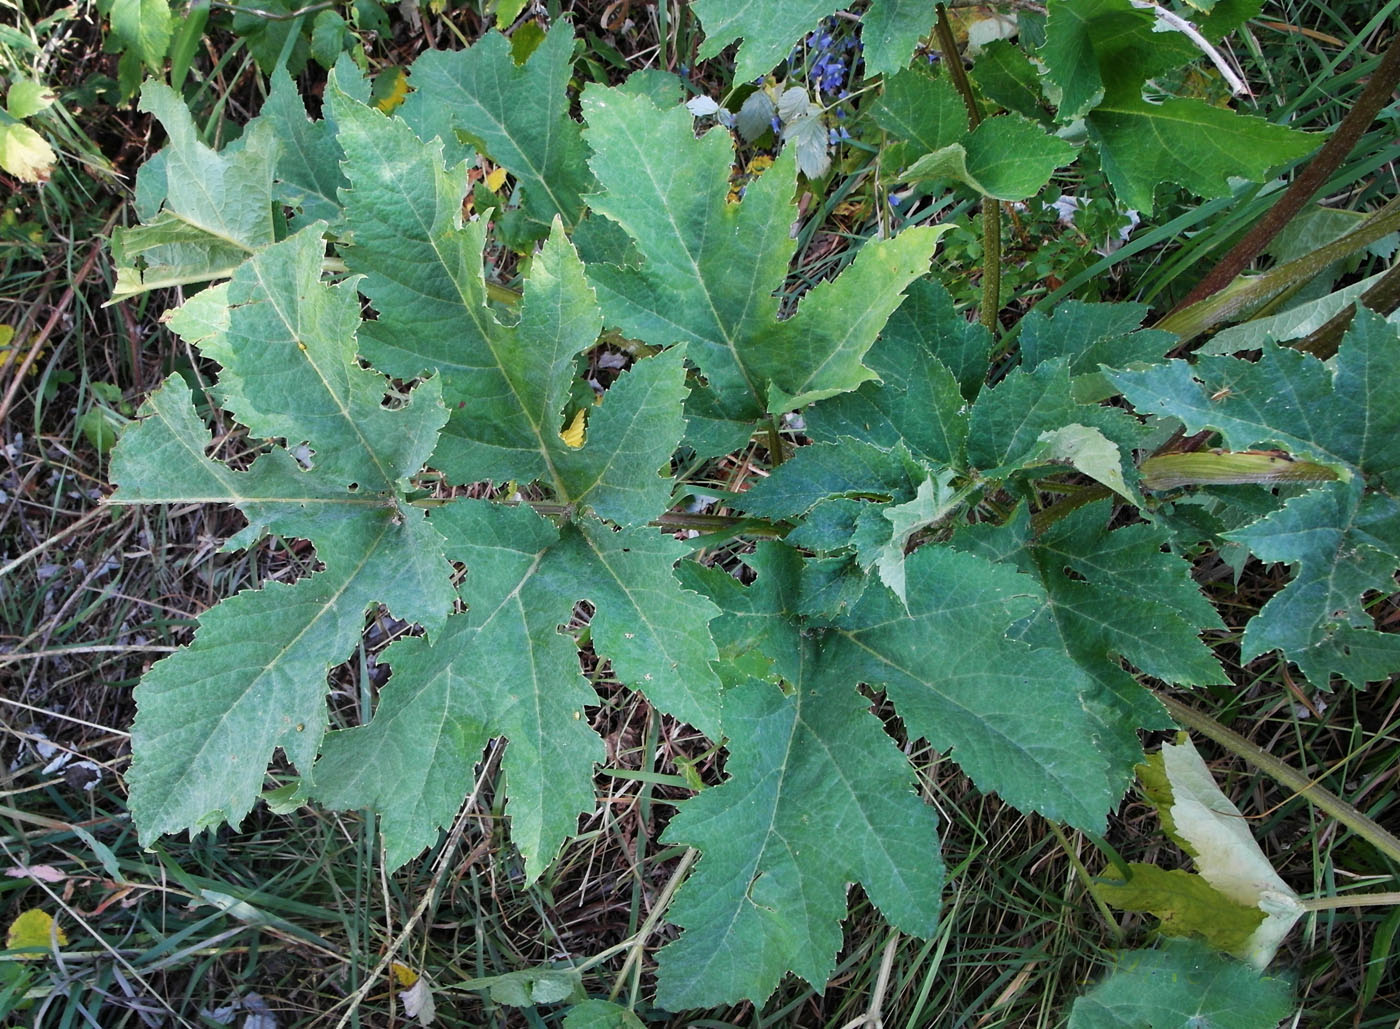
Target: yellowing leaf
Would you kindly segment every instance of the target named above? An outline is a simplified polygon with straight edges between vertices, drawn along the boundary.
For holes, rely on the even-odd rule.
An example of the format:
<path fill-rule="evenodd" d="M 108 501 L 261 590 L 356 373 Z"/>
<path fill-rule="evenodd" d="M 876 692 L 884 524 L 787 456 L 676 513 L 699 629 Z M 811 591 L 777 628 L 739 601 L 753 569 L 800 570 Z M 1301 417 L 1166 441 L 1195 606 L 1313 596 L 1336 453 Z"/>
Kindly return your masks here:
<path fill-rule="evenodd" d="M 385 114 L 391 113 L 402 104 L 408 95 L 408 83 L 404 70 L 396 66 L 387 69 L 376 78 L 372 90 L 373 105 Z"/>
<path fill-rule="evenodd" d="M 405 1015 L 410 1018 L 416 1018 L 421 1026 L 431 1025 L 435 1018 L 435 1002 L 426 978 L 418 978 L 411 988 L 399 995 L 403 1005 Z"/>
<path fill-rule="evenodd" d="M 1113 907 L 1121 910 L 1150 913 L 1160 920 L 1159 930 L 1163 935 L 1177 937 L 1197 936 L 1217 950 L 1234 952 L 1245 948 L 1266 917 L 1256 905 L 1237 902 L 1225 896 L 1200 876 L 1181 869 L 1168 870 L 1153 865 L 1134 862 L 1128 865 L 1124 881 L 1097 879 L 1092 888 L 1095 895 Z"/>
<path fill-rule="evenodd" d="M 25 182 L 40 183 L 47 181 L 57 157 L 50 146 L 37 132 L 22 123 L 0 124 L 0 167 Z"/>
<path fill-rule="evenodd" d="M 54 941 L 59 946 L 66 946 L 68 942 L 66 935 L 61 927 L 56 926 L 52 917 L 41 909 L 34 908 L 24 911 L 10 925 L 6 940 L 6 948 L 10 950 L 38 950 L 47 952 Z M 22 957 L 22 960 L 32 960 L 36 955 Z"/>
<path fill-rule="evenodd" d="M 13 117 L 19 119 L 27 118 L 44 110 L 55 102 L 57 95 L 52 89 L 32 80 L 18 80 L 13 83 L 8 92 L 6 102 L 6 110 Z"/>
<path fill-rule="evenodd" d="M 560 438 L 570 447 L 574 449 L 579 449 L 583 447 L 586 437 L 586 409 L 581 408 L 576 413 L 568 426 L 559 433 Z"/>
<path fill-rule="evenodd" d="M 1257 907 L 1266 917 L 1243 945 L 1230 952 L 1260 969 L 1267 966 L 1288 931 L 1305 910 L 1294 891 L 1280 878 L 1252 836 L 1248 823 L 1236 806 L 1223 795 L 1194 746 L 1183 736 L 1180 745 L 1166 744 L 1138 770 L 1169 834 L 1193 857 L 1201 879 L 1235 903 Z"/>
<path fill-rule="evenodd" d="M 489 172 L 485 177 L 485 184 L 493 193 L 498 192 L 504 184 L 508 173 L 504 167 L 498 167 Z"/>
<path fill-rule="evenodd" d="M 402 963 L 396 961 L 391 963 L 391 972 L 401 987 L 412 987 L 419 979 L 418 973 Z"/>

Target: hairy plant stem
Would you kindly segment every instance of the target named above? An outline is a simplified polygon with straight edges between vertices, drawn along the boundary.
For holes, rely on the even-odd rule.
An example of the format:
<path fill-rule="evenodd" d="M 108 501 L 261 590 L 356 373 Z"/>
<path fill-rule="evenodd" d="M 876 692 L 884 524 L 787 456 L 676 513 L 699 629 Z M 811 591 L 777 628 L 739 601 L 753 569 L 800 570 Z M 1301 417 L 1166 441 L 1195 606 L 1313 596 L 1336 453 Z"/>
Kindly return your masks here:
<path fill-rule="evenodd" d="M 1307 911 L 1315 911 L 1357 907 L 1390 906 L 1400 906 L 1400 892 L 1384 892 L 1380 893 L 1350 894 L 1309 898 L 1300 898 L 1300 903 Z"/>
<path fill-rule="evenodd" d="M 1039 535 L 1056 522 L 1078 509 L 1088 504 L 1115 495 L 1107 486 L 1097 485 L 1077 488 L 1062 499 L 1032 514 L 1031 519 L 1032 535 Z"/>
<path fill-rule="evenodd" d="M 1189 342 L 1209 329 L 1239 314 L 1254 304 L 1264 301 L 1289 287 L 1311 278 L 1332 262 L 1351 255 L 1400 228 L 1400 197 L 1396 197 L 1352 232 L 1306 255 L 1218 293 L 1188 307 L 1173 311 L 1151 327 L 1176 333 L 1181 338 L 1174 353 L 1179 355 L 1189 350 Z"/>
<path fill-rule="evenodd" d="M 736 515 L 709 514 L 700 512 L 671 511 L 664 513 L 647 524 L 670 531 L 681 529 L 695 529 L 700 531 L 741 533 L 767 538 L 782 538 L 788 530 L 783 526 L 765 519 Z M 526 504 L 543 517 L 568 519 L 574 514 L 573 505 L 566 505 L 551 501 L 496 501 L 506 505 Z M 414 507 L 431 509 L 443 507 L 459 498 L 422 497 L 408 502 Z"/>
<path fill-rule="evenodd" d="M 1316 782 L 1208 716 L 1166 694 L 1156 693 L 1157 698 L 1177 721 L 1209 738 L 1288 788 L 1355 832 L 1392 861 L 1400 862 L 1400 840 L 1357 809 Z"/>
<path fill-rule="evenodd" d="M 1337 170 L 1400 84 L 1400 34 L 1392 39 L 1379 65 L 1360 96 L 1324 145 L 1273 206 L 1229 252 L 1225 255 L 1169 313 L 1169 319 L 1225 288 L 1239 276 L 1288 222 L 1296 216 Z"/>
<path fill-rule="evenodd" d="M 1309 335 L 1287 345 L 1325 360 L 1336 354 L 1342 338 L 1353 320 L 1356 310 L 1354 305 L 1340 312 L 1326 323 Z M 1400 262 L 1397 262 L 1369 289 L 1359 299 L 1360 303 L 1367 308 L 1387 316 L 1400 306 Z"/>
<path fill-rule="evenodd" d="M 982 263 L 982 300 L 978 318 L 985 327 L 996 336 L 999 328 L 998 317 L 1000 306 L 1001 270 L 1001 214 L 999 200 L 984 196 L 981 207 L 983 248 Z M 967 109 L 971 127 L 975 129 L 982 122 L 982 113 L 959 53 L 945 5 L 939 2 L 936 6 L 937 19 L 935 31 L 942 60 Z"/>

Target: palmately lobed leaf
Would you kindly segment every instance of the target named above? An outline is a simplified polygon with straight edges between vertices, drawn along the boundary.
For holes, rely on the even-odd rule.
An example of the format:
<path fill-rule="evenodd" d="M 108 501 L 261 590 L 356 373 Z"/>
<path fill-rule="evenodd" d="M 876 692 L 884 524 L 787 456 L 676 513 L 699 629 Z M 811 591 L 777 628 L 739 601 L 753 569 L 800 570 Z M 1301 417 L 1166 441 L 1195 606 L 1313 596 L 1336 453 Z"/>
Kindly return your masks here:
<path fill-rule="evenodd" d="M 1400 665 L 1400 634 L 1379 632 L 1363 601 L 1370 591 L 1393 592 L 1395 571 L 1400 567 L 1400 503 L 1381 493 L 1364 494 L 1359 479 L 1348 483 L 1330 483 L 1294 498 L 1278 510 L 1245 527 L 1226 534 L 1227 539 L 1244 545 L 1261 560 L 1288 562 L 1296 574 L 1283 590 L 1270 599 L 1245 628 L 1242 655 L 1248 660 L 1278 648 L 1318 687 L 1327 688 L 1334 673 L 1357 685 L 1389 678 Z"/>
<path fill-rule="evenodd" d="M 283 449 L 260 457 L 247 472 L 235 472 L 203 455 L 210 435 L 195 414 L 184 381 L 174 375 L 143 407 L 144 419 L 125 435 L 113 454 L 113 477 L 120 486 L 112 502 L 232 502 L 248 515 L 253 526 L 312 539 L 326 568 L 292 584 L 275 583 L 228 598 L 203 615 L 193 643 L 156 663 L 137 687 L 138 716 L 133 730 L 134 758 L 128 778 L 131 808 L 146 841 L 165 833 L 240 821 L 259 796 L 268 763 L 279 746 L 303 774 L 309 773 L 327 723 L 327 671 L 345 658 L 361 635 L 366 607 L 383 602 L 398 616 L 438 629 L 454 601 L 442 540 L 417 510 L 400 505 L 395 497 L 353 493 L 316 471 L 303 471 Z M 403 416 L 439 424 L 442 412 L 430 387 L 428 400 Z"/>
<path fill-rule="evenodd" d="M 1393 486 L 1400 477 L 1400 415 L 1392 401 L 1398 387 L 1395 356 L 1400 350 L 1400 332 L 1380 315 L 1360 309 L 1334 358 L 1327 364 L 1298 351 L 1270 345 L 1255 362 L 1220 356 L 1121 371 L 1105 370 L 1105 375 L 1139 409 L 1179 418 L 1189 432 L 1217 430 L 1231 451 L 1270 446 L 1332 466 L 1352 481 L 1328 484 L 1289 501 L 1283 508 L 1226 535 L 1226 539 L 1246 545 L 1259 559 L 1294 564 L 1296 577 L 1249 622 L 1243 639 L 1246 659 L 1279 648 L 1318 685 L 1325 687 L 1334 673 L 1358 684 L 1389 676 L 1400 659 L 1400 637 L 1377 632 L 1361 601 L 1367 590 L 1391 590 L 1400 537 L 1393 498 L 1383 493 L 1364 493 L 1363 484 Z"/>
<path fill-rule="evenodd" d="M 1301 351 L 1275 346 L 1266 347 L 1257 362 L 1225 356 L 1206 357 L 1191 364 L 1181 360 L 1140 369 L 1106 370 L 1107 376 L 1139 410 L 1179 418 L 1190 433 L 1210 428 L 1220 432 L 1228 450 L 1245 450 L 1255 447 L 1281 447 L 1298 457 L 1307 457 L 1343 470 L 1356 470 L 1393 488 L 1400 483 L 1400 408 L 1389 402 L 1400 388 L 1400 373 L 1395 358 L 1400 351 L 1400 330 L 1382 316 L 1361 307 L 1332 361 L 1325 363 Z"/>
<path fill-rule="evenodd" d="M 1031 578 L 985 558 L 944 547 L 925 546 L 906 558 L 906 604 L 885 589 L 868 589 L 823 648 L 824 664 L 854 680 L 886 690 L 911 734 L 921 736 L 952 756 L 980 789 L 996 792 L 1014 806 L 1087 828 L 1099 827 L 1124 790 L 1140 752 L 1134 727 L 1088 702 L 1102 689 L 1060 647 L 1037 646 L 1008 638 L 1010 628 L 1046 605 L 1044 589 Z M 1088 737 L 1097 741 L 1092 749 L 1077 744 Z"/>

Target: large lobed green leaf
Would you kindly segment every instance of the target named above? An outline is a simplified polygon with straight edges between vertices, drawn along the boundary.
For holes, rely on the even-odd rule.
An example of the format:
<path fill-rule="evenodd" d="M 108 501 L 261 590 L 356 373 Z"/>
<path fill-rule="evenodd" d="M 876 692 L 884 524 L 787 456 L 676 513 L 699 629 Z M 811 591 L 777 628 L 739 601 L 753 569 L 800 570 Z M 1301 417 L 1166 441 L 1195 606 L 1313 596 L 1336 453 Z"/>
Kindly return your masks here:
<path fill-rule="evenodd" d="M 462 143 L 474 145 L 514 176 L 523 193 L 522 210 L 545 232 L 556 216 L 572 229 L 584 212 L 584 195 L 592 190 L 580 125 L 570 117 L 567 85 L 571 74 L 575 38 L 567 26 L 555 27 L 521 65 L 514 62 L 509 38 L 491 31 L 465 50 L 428 50 L 414 62 L 409 80 L 413 90 L 399 113 L 423 140 L 440 137 L 452 164 L 467 155 Z"/>
<path fill-rule="evenodd" d="M 345 658 L 361 634 L 365 609 L 380 602 L 400 617 L 437 631 L 454 602 L 443 541 L 418 510 L 402 502 L 407 478 L 421 469 L 445 417 L 435 379 L 416 388 L 407 404 L 393 409 L 382 406 L 387 380 L 355 363 L 354 342 L 359 307 L 353 291 L 319 283 L 322 242 L 309 230 L 261 252 L 240 268 L 231 283 L 200 301 L 202 346 L 224 364 L 224 402 L 258 434 L 309 445 L 312 467 L 304 470 L 285 448 L 275 447 L 240 473 L 204 456 L 210 435 L 194 412 L 187 385 L 176 375 L 145 405 L 146 418 L 124 436 L 112 459 L 117 503 L 227 503 L 237 505 L 251 522 L 237 542 L 246 545 L 264 531 L 311 540 L 325 568 L 296 582 L 240 593 L 205 614 L 193 643 L 153 666 L 138 688 L 130 805 L 146 841 L 168 832 L 240 820 L 259 795 L 267 764 L 279 746 L 303 774 L 309 772 L 326 726 L 326 672 Z"/>
<path fill-rule="evenodd" d="M 1400 350 L 1400 332 L 1382 316 L 1360 308 L 1335 358 L 1327 364 L 1301 352 L 1270 345 L 1256 362 L 1221 356 L 1104 373 L 1138 409 L 1179 418 L 1189 432 L 1217 430 L 1231 451 L 1270 446 L 1335 467 L 1352 481 L 1330 484 L 1289 501 L 1284 508 L 1225 536 L 1246 546 L 1262 560 L 1293 563 L 1297 576 L 1245 627 L 1245 659 L 1279 648 L 1312 679 L 1324 687 L 1334 673 L 1357 684 L 1389 676 L 1400 658 L 1397 636 L 1377 632 L 1362 600 L 1369 590 L 1393 590 L 1391 574 L 1400 559 L 1400 528 L 1395 501 L 1389 495 L 1363 492 L 1363 482 L 1395 488 L 1400 472 L 1400 417 L 1392 400 L 1400 386 L 1395 359 Z"/>
<path fill-rule="evenodd" d="M 787 228 L 795 217 L 793 161 L 787 156 L 747 187 L 742 203 L 728 198 L 733 145 L 726 131 L 711 131 L 696 139 L 691 115 L 682 106 L 661 112 L 646 97 L 589 86 L 583 100 L 593 170 L 603 190 L 589 201 L 594 211 L 615 221 L 635 242 L 641 265 L 594 265 L 588 270 L 608 323 L 657 347 L 686 341 L 689 355 L 708 380 L 708 394 L 723 417 L 748 421 L 766 412 L 782 412 L 856 387 L 874 375 L 860 361 L 903 296 L 903 289 L 925 270 L 940 230 L 913 228 L 893 239 L 868 243 L 843 275 L 812 288 L 792 317 L 780 321 L 778 298 L 795 245 Z"/>
<path fill-rule="evenodd" d="M 581 599 L 596 605 L 592 634 L 598 655 L 611 658 L 618 678 L 645 691 L 661 706 L 717 735 L 718 682 L 708 665 L 717 655 L 705 626 L 716 611 L 708 601 L 679 587 L 670 571 L 684 548 L 646 528 L 618 533 L 591 520 L 561 530 L 529 509 L 466 499 L 435 512 L 431 522 L 449 540 L 448 555 L 470 569 L 461 596 L 470 608 L 432 642 L 415 638 L 392 645 L 383 656 L 394 672 L 370 724 L 328 736 L 316 771 L 319 799 L 342 808 L 367 807 L 379 813 L 389 864 L 399 866 L 430 844 L 460 807 L 485 742 L 500 735 L 509 740 L 503 760 L 513 841 L 525 856 L 527 879 L 536 879 L 594 802 L 593 765 L 603 757 L 602 742 L 581 715 L 597 697 L 580 671 L 576 645 L 559 631 Z"/>
<path fill-rule="evenodd" d="M 839 663 L 827 661 L 822 642 L 804 637 L 788 606 L 795 598 L 802 558 L 781 544 L 765 544 L 749 559 L 760 578 L 746 589 L 723 573 L 691 566 L 686 579 L 706 591 L 725 612 L 713 625 L 721 648 L 762 651 L 788 686 L 782 690 L 772 681 L 748 681 L 724 694 L 724 728 L 729 741 L 728 781 L 685 803 L 663 838 L 700 847 L 705 854 L 678 895 L 670 916 L 687 930 L 660 953 L 661 1003 L 673 1009 L 707 1006 L 740 995 L 762 1003 L 789 969 L 817 986 L 829 979 L 840 943 L 848 883 L 860 881 L 881 911 L 898 927 L 921 936 L 931 934 L 938 916 L 943 879 L 934 811 L 911 792 L 911 770 Z"/>
<path fill-rule="evenodd" d="M 1192 99 L 1145 100 L 1143 86 L 1155 76 L 1200 57 L 1196 46 L 1181 32 L 1160 31 L 1152 7 L 1127 0 L 1051 0 L 1045 42 L 1040 52 L 1048 80 L 1060 90 L 1059 119 L 1065 123 L 1084 118 L 1090 137 L 1099 148 L 1105 173 L 1124 204 L 1151 213 L 1155 186 L 1163 182 L 1177 183 L 1204 197 L 1226 196 L 1230 176 L 1260 180 L 1276 167 L 1306 154 L 1318 144 L 1312 136 Z M 1247 4 L 1232 2 L 1202 26 L 1207 35 L 1219 37 L 1250 15 Z"/>
<path fill-rule="evenodd" d="M 379 369 L 404 378 L 434 372 L 440 375 L 450 418 L 431 462 L 457 482 L 544 480 L 563 504 L 585 503 L 601 514 L 624 524 L 637 524 L 659 515 L 670 499 L 670 483 L 660 474 L 683 430 L 680 402 L 686 394 L 681 347 L 639 363 L 609 391 L 592 415 L 585 445 L 574 448 L 559 435 L 568 423 L 565 410 L 576 356 L 596 343 L 602 319 L 581 262 L 557 219 L 551 236 L 532 263 L 518 323 L 506 324 L 488 305 L 482 269 L 485 223 L 461 224 L 462 172 L 443 168 L 438 143 L 423 144 L 402 120 L 389 117 L 332 89 L 329 104 L 338 121 L 351 189 L 342 194 L 355 244 L 346 250 L 346 264 L 365 275 L 359 289 L 374 302 L 379 318 L 365 328 L 365 351 Z"/>

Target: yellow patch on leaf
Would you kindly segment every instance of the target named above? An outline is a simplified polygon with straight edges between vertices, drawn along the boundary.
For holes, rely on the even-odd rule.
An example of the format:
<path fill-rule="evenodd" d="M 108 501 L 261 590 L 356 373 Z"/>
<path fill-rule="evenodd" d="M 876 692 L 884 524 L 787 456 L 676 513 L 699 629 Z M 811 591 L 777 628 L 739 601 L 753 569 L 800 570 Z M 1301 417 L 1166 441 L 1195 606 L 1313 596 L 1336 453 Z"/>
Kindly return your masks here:
<path fill-rule="evenodd" d="M 409 967 L 396 961 L 391 963 L 391 972 L 401 987 L 406 988 L 413 986 L 419 980 L 419 975 Z"/>
<path fill-rule="evenodd" d="M 484 180 L 486 187 L 494 193 L 499 192 L 506 179 L 507 173 L 504 168 L 497 167 L 486 175 Z"/>

